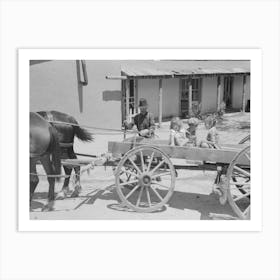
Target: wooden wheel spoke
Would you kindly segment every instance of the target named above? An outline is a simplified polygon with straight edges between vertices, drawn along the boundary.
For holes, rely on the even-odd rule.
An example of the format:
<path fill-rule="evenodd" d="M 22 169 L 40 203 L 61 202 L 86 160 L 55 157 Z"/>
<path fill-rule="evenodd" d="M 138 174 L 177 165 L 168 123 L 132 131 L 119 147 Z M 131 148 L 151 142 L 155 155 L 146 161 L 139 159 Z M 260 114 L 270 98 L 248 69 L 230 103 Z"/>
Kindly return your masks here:
<path fill-rule="evenodd" d="M 234 169 L 238 171 L 248 177 L 250 177 L 250 173 L 243 169 L 237 166 L 234 166 Z"/>
<path fill-rule="evenodd" d="M 246 158 L 250 161 L 250 154 L 249 153 L 245 153 Z"/>
<path fill-rule="evenodd" d="M 139 174 L 143 174 L 142 173 L 136 164 L 129 158 L 128 159 L 132 164 Z"/>
<path fill-rule="evenodd" d="M 166 189 L 167 189 L 171 188 L 167 186 L 162 184 L 155 181 L 154 181 L 151 183 L 162 187 Z"/>
<path fill-rule="evenodd" d="M 118 184 L 121 186 L 123 186 L 131 184 L 138 183 L 139 180 L 138 179 L 136 180 L 128 181 Z"/>
<path fill-rule="evenodd" d="M 246 216 L 247 215 L 249 210 L 250 210 L 250 205 L 244 210 L 243 215 Z"/>
<path fill-rule="evenodd" d="M 145 167 L 143 155 L 142 151 L 140 151 L 140 155 L 142 168 L 142 172 L 145 172 Z"/>
<path fill-rule="evenodd" d="M 122 172 L 136 177 L 137 179 L 139 177 L 138 174 L 132 172 L 128 170 L 122 170 Z M 121 175 L 121 174 L 120 173 L 120 175 Z"/>
<path fill-rule="evenodd" d="M 151 188 L 160 200 L 161 202 L 163 199 L 163 198 L 152 185 Z"/>
<path fill-rule="evenodd" d="M 161 166 L 162 166 L 163 163 L 165 163 L 165 159 L 163 160 L 159 163 L 158 164 L 151 172 L 152 173 L 153 173 Z"/>
<path fill-rule="evenodd" d="M 136 190 L 137 188 L 138 190 L 139 185 L 136 185 L 125 197 L 127 200 Z"/>
<path fill-rule="evenodd" d="M 148 173 L 149 172 L 151 167 L 151 163 L 152 163 L 155 152 L 152 152 L 149 163 L 147 169 Z"/>
<path fill-rule="evenodd" d="M 152 179 L 155 178 L 164 176 L 171 175 L 171 172 L 165 172 L 161 173 L 155 174 L 151 176 Z"/>
<path fill-rule="evenodd" d="M 245 194 L 240 196 L 233 199 L 234 202 L 236 202 L 240 200 L 249 196 L 250 194 L 251 193 L 247 193 Z"/>
<path fill-rule="evenodd" d="M 241 187 L 239 188 L 243 188 L 245 186 L 249 186 L 252 184 L 249 182 L 230 182 L 230 185 L 235 186 L 233 185 L 238 186 L 243 186 Z"/>
<path fill-rule="evenodd" d="M 147 198 L 148 202 L 150 208 L 152 204 L 151 203 L 150 193 L 149 192 L 148 187 L 145 187 L 146 191 Z"/>
<path fill-rule="evenodd" d="M 248 178 L 248 176 L 242 173 L 235 171 L 234 170 L 232 178 L 234 179 L 239 178 Z"/>
<path fill-rule="evenodd" d="M 144 186 L 141 186 L 141 187 L 137 201 L 136 206 L 137 207 L 138 207 L 140 202 L 141 202 L 142 193 L 143 193 Z"/>

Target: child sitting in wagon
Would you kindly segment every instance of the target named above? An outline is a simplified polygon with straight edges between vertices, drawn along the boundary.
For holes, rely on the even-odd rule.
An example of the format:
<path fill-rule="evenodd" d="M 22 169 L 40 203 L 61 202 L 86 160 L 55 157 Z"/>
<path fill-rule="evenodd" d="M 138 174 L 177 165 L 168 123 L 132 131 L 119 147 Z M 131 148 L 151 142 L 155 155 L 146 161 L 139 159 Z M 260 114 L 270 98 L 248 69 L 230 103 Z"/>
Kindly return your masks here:
<path fill-rule="evenodd" d="M 174 146 L 183 146 L 187 144 L 188 142 L 188 140 L 186 136 L 186 130 L 184 129 L 182 121 L 177 117 L 173 117 L 171 120 L 170 125 L 170 132 L 169 141 L 169 145 Z"/>
<path fill-rule="evenodd" d="M 199 147 L 204 148 L 211 148 L 218 149 L 220 148 L 219 141 L 219 136 L 218 132 L 216 128 L 216 119 L 212 116 L 208 116 L 205 120 L 205 126 L 208 130 L 206 138 L 206 140 L 201 141 Z"/>
<path fill-rule="evenodd" d="M 193 117 L 189 119 L 188 120 L 187 122 L 189 127 L 188 128 L 186 131 L 186 137 L 187 137 L 189 141 L 188 140 L 188 145 L 193 146 L 197 146 L 197 138 L 196 133 L 199 122 L 199 120 L 197 118 Z"/>
<path fill-rule="evenodd" d="M 183 126 L 183 124 L 179 117 L 173 117 L 171 121 L 170 126 L 170 130 L 169 145 L 176 146 L 196 146 L 196 129 L 198 125 L 198 121 L 196 118 L 192 118 L 188 120 L 189 129 L 188 127 L 187 131 Z"/>

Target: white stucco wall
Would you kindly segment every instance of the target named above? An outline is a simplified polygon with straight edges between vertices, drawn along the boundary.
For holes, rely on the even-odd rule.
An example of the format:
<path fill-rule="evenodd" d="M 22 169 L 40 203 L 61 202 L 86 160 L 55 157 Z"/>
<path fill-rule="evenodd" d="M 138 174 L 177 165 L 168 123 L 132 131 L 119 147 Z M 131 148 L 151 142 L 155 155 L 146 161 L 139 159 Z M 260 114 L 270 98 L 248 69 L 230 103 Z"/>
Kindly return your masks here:
<path fill-rule="evenodd" d="M 155 117 L 158 117 L 158 100 L 159 84 L 159 80 L 157 79 L 139 79 L 138 82 L 138 99 L 143 98 L 145 98 L 147 100 L 149 107 L 149 111 L 154 114 Z"/>
<path fill-rule="evenodd" d="M 202 109 L 202 113 L 212 112 L 216 111 L 217 97 L 217 77 L 206 77 L 202 79 L 201 97 Z"/>
<path fill-rule="evenodd" d="M 179 90 L 179 79 L 175 78 L 176 79 L 163 79 L 163 117 L 168 117 L 179 116 L 180 109 L 179 98 L 180 95 Z"/>
<path fill-rule="evenodd" d="M 120 75 L 120 62 L 116 61 L 86 61 L 88 80 L 88 86 L 78 87 L 77 76 L 76 61 L 62 61 L 56 60 L 32 65 L 30 68 L 30 110 L 34 111 L 45 110 L 56 110 L 64 112 L 74 116 L 81 124 L 109 128 L 121 128 L 121 82 L 118 80 L 109 80 L 105 79 L 105 75 Z M 79 101 L 82 97 L 82 112 L 80 112 Z"/>
<path fill-rule="evenodd" d="M 163 79 L 162 84 L 163 95 L 162 100 L 163 104 L 162 107 L 163 117 L 179 116 L 179 79 Z M 138 79 L 138 98 L 146 98 L 148 102 L 149 106 L 149 111 L 154 114 L 155 117 L 158 118 L 159 111 L 158 107 L 159 85 L 159 79 Z"/>

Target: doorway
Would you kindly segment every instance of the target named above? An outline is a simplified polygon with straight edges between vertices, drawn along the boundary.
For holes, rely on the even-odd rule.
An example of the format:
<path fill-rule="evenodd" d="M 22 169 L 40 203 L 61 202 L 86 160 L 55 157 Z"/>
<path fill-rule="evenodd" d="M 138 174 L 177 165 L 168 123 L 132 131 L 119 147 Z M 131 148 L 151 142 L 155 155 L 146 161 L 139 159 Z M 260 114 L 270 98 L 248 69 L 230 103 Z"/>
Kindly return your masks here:
<path fill-rule="evenodd" d="M 232 95 L 233 81 L 233 77 L 229 76 L 225 76 L 227 77 L 224 77 L 224 90 L 223 101 L 225 102 L 226 108 L 227 109 L 231 109 L 232 107 Z"/>
<path fill-rule="evenodd" d="M 187 79 L 181 79 L 180 88 L 180 112 L 182 117 L 190 116 L 189 107 L 189 81 L 191 82 L 192 88 L 192 111 L 197 110 L 197 108 L 199 108 L 201 101 L 201 78 L 192 78 L 191 80 Z"/>

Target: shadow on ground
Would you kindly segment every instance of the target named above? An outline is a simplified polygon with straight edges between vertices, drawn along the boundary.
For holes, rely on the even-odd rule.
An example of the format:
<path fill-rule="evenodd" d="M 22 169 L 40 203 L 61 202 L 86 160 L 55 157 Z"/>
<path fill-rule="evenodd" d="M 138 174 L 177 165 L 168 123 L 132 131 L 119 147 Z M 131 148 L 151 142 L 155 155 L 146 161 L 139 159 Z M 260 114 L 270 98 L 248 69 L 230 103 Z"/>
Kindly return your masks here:
<path fill-rule="evenodd" d="M 174 191 L 174 192 L 168 203 L 166 208 L 165 206 L 154 213 L 155 215 L 155 219 L 157 219 L 156 214 L 160 212 L 166 212 L 171 208 L 184 211 L 184 210 L 189 211 L 188 210 L 200 212 L 200 220 L 212 220 L 211 214 L 220 215 L 231 216 L 235 216 L 231 208 L 228 204 L 224 205 L 224 206 L 220 204 L 217 196 L 213 194 L 208 195 L 204 194 L 193 193 Z M 82 195 L 78 198 L 82 200 L 74 206 L 72 210 L 76 210 L 85 205 L 94 205 L 97 200 L 110 201 L 116 201 L 116 203 L 105 204 L 107 208 L 113 211 L 134 212 L 134 211 L 124 206 L 119 198 L 114 185 L 110 185 L 104 189 L 97 189 L 85 195 Z M 35 193 L 34 196 L 35 202 L 33 199 L 31 207 L 31 211 L 38 211 L 38 208 L 42 208 L 44 204 L 40 202 L 36 201 L 36 199 L 42 199 L 46 200 L 48 193 L 46 192 L 39 193 Z M 160 191 L 162 196 L 166 191 Z"/>

